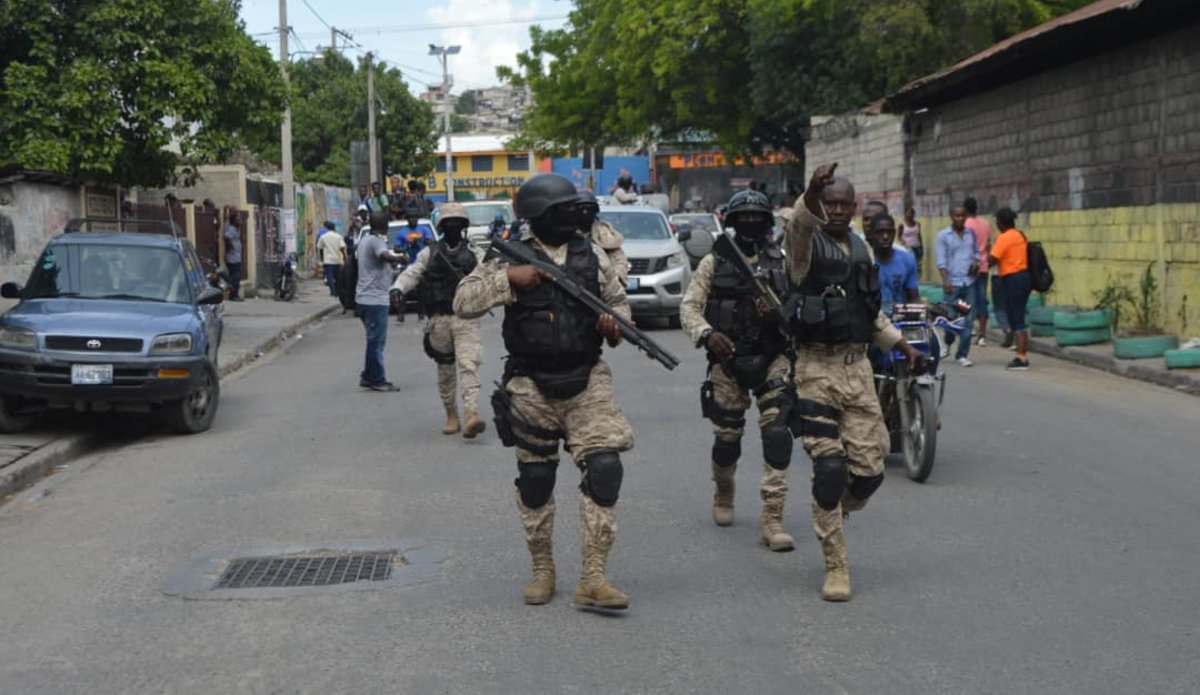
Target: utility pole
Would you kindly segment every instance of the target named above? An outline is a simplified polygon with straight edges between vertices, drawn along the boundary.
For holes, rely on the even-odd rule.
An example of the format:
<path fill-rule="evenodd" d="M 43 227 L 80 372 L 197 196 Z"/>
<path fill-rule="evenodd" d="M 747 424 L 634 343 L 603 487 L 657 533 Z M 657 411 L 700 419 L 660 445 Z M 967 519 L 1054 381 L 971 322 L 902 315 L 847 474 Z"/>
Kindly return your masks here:
<path fill-rule="evenodd" d="M 376 131 L 374 74 L 373 54 L 368 52 L 366 57 L 367 63 L 368 117 L 369 141 L 369 179 L 370 183 L 378 182 L 378 165 Z"/>
<path fill-rule="evenodd" d="M 449 97 L 450 83 L 447 65 L 448 56 L 459 53 L 462 47 L 457 45 L 442 47 L 430 44 L 430 55 L 439 56 L 443 70 L 443 123 L 446 148 L 445 156 L 447 201 L 454 202 L 453 163 L 450 124 L 450 110 Z"/>
<path fill-rule="evenodd" d="M 333 52 L 337 52 L 337 31 L 336 27 L 330 26 L 331 36 L 331 42 L 330 47 Z"/>
<path fill-rule="evenodd" d="M 527 82 L 524 87 L 525 97 L 525 110 L 522 116 L 522 121 L 532 108 L 532 93 L 530 85 Z M 535 160 L 535 151 L 531 146 L 527 153 L 529 169 L 529 177 L 532 177 L 536 171 L 534 162 Z"/>
<path fill-rule="evenodd" d="M 294 178 L 292 152 L 292 124 L 290 105 L 284 112 L 281 130 L 281 156 L 283 203 L 284 209 L 293 209 L 295 205 L 293 188 Z M 288 65 L 289 59 L 288 34 L 290 29 L 287 19 L 287 0 L 279 0 L 279 44 L 281 73 L 286 84 L 288 80 Z"/>

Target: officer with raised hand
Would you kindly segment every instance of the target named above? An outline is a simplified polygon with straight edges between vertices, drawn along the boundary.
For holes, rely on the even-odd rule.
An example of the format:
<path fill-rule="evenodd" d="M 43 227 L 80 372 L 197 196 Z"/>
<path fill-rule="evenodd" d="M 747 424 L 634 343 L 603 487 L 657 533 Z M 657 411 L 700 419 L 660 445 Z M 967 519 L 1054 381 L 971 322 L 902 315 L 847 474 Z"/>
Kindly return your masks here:
<path fill-rule="evenodd" d="M 618 326 L 610 313 L 598 316 L 547 279 L 547 272 L 530 265 L 508 265 L 495 258 L 482 262 L 459 286 L 453 307 L 462 318 L 475 319 L 494 306 L 504 305 L 503 339 L 508 352 L 502 386 L 492 397 L 497 427 L 504 444 L 516 446 L 518 463 L 517 502 L 532 562 L 532 579 L 522 592 L 526 604 L 546 604 L 555 594 L 555 567 L 551 545 L 555 507 L 553 494 L 559 457 L 559 441 L 563 439 L 582 475 L 580 506 L 583 553 L 582 576 L 576 586 L 574 601 L 579 606 L 612 609 L 627 609 L 630 599 L 606 579 L 607 560 L 617 531 L 615 508 L 624 473 L 620 453 L 633 447 L 632 427 L 614 402 L 611 370 L 600 357 L 605 338 L 613 345 L 621 338 Z M 581 236 L 576 191 L 571 181 L 557 174 L 540 174 L 526 181 L 517 192 L 515 208 L 518 217 L 528 220 L 532 234 L 511 242 L 544 262 L 552 263 L 627 319 L 630 313 L 624 287 L 604 251 Z"/>
<path fill-rule="evenodd" d="M 464 438 L 474 438 L 486 429 L 486 423 L 478 417 L 477 408 L 480 385 L 479 370 L 481 359 L 480 318 L 466 319 L 456 316 L 453 311 L 453 302 L 459 282 L 473 271 L 481 255 L 464 237 L 469 224 L 469 216 L 461 203 L 445 203 L 439 206 L 440 213 L 437 228 L 443 238 L 423 248 L 393 283 L 392 292 L 402 296 L 415 288 L 423 315 L 428 317 L 424 339 L 425 352 L 437 365 L 439 394 L 445 407 L 446 421 L 442 434 L 451 435 L 460 431 L 457 401 L 457 386 L 461 383 L 466 422 L 461 427 Z"/>
<path fill-rule="evenodd" d="M 740 275 L 732 263 L 713 252 L 702 259 L 683 298 L 680 317 L 684 329 L 697 346 L 707 351 L 710 371 L 702 393 L 706 417 L 712 421 L 715 439 L 712 449 L 712 478 L 716 485 L 712 514 L 718 527 L 733 524 L 735 474 L 745 422 L 745 412 L 750 406 L 752 392 L 757 399 L 764 460 L 760 491 L 762 500 L 761 541 L 776 553 L 794 550 L 794 540 L 783 527 L 783 508 L 787 490 L 787 469 L 791 460 L 793 439 L 787 424 L 792 399 L 792 355 L 778 315 L 761 310 L 749 281 Z M 734 229 L 734 241 L 755 270 L 766 277 L 778 296 L 785 296 L 788 286 L 783 254 L 772 239 L 773 210 L 767 197 L 754 189 L 736 193 L 726 206 L 725 225 Z"/>
<path fill-rule="evenodd" d="M 814 528 L 825 555 L 826 576 L 821 595 L 827 601 L 848 601 L 851 597 L 843 516 L 862 507 L 883 482 L 885 456 L 889 450 L 889 439 L 876 392 L 867 347 L 872 343 L 883 350 L 898 348 L 906 355 L 913 374 L 924 369 L 922 353 L 909 346 L 881 310 L 880 280 L 868 245 L 849 229 L 857 207 L 854 187 L 845 178 L 835 177 L 836 163 L 817 166 L 807 190 L 788 224 L 785 240 L 788 272 L 793 287 L 782 310 L 797 347 L 795 375 L 799 412 L 804 415 L 803 445 L 813 461 L 812 502 Z"/>

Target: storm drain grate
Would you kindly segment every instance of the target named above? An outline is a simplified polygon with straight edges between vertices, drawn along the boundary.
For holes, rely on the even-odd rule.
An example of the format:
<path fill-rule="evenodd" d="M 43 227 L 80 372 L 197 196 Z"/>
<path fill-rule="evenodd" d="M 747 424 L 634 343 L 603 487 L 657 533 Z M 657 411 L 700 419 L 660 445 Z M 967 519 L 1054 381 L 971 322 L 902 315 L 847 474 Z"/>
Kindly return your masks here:
<path fill-rule="evenodd" d="M 333 555 L 242 558 L 231 560 L 214 588 L 219 589 L 237 589 L 326 586 L 364 581 L 384 581 L 390 579 L 396 556 L 396 552 L 368 552 Z"/>

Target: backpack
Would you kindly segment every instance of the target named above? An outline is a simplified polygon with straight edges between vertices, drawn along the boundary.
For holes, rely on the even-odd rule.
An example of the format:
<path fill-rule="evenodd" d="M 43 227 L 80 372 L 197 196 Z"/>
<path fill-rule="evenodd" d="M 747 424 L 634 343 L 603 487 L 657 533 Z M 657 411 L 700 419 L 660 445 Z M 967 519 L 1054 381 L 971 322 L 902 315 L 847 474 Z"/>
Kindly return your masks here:
<path fill-rule="evenodd" d="M 356 309 L 356 293 L 358 277 L 358 265 L 356 256 L 357 244 L 348 245 L 345 263 L 339 276 L 338 287 L 338 295 L 339 301 L 343 308 L 343 312 Z"/>
<path fill-rule="evenodd" d="M 1053 284 L 1054 276 L 1041 242 L 1029 242 L 1026 236 L 1027 245 L 1027 264 L 1031 277 L 1033 290 L 1042 293 L 1047 292 Z"/>

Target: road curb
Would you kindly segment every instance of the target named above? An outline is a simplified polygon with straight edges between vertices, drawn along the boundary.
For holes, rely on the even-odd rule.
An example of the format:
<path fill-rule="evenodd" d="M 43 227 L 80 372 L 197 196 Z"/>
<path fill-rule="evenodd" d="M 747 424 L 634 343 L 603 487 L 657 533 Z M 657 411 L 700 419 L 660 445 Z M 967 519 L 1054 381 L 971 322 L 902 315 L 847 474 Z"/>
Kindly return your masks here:
<path fill-rule="evenodd" d="M 35 484 L 49 475 L 55 467 L 82 455 L 92 447 L 94 437 L 91 432 L 61 437 L 41 446 L 16 460 L 0 472 L 0 505 L 4 504 L 5 498 Z M 262 354 L 275 350 L 296 334 L 340 309 L 338 304 L 321 309 L 291 324 L 232 360 L 221 365 L 219 370 L 222 381 L 237 371 L 253 363 Z"/>
<path fill-rule="evenodd" d="M 1035 338 L 1031 336 L 1029 340 L 1029 352 L 1041 354 L 1131 379 L 1166 387 L 1189 395 L 1200 396 L 1200 376 L 1178 371 L 1157 369 L 1146 364 L 1138 364 L 1138 360 L 1117 359 L 1115 355 L 1101 353 L 1081 347 L 1061 347 L 1049 340 Z M 990 329 L 988 338 L 999 344 L 1003 339 L 1003 332 L 995 329 Z"/>

